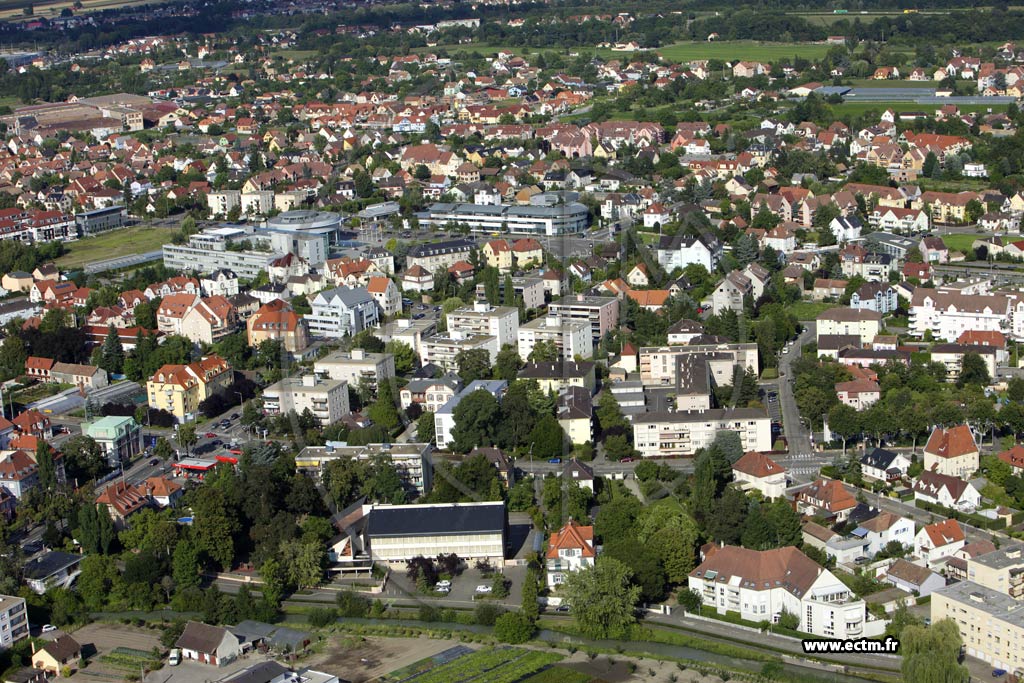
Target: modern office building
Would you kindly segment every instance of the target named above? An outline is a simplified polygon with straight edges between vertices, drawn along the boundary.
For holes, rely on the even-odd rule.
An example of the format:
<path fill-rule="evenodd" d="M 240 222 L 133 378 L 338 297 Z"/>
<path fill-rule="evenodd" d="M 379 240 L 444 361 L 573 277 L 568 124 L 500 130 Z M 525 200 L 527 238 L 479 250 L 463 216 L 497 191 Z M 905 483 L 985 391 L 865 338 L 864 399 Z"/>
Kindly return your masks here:
<path fill-rule="evenodd" d="M 254 279 L 261 273 L 267 271 L 273 261 L 285 255 L 284 251 L 232 251 L 227 248 L 230 240 L 228 236 L 215 229 L 191 236 L 188 243 L 183 245 L 163 244 L 163 262 L 168 269 L 179 272 L 192 272 L 207 273 L 222 269 L 231 270 L 243 279 L 250 280 Z"/>
<path fill-rule="evenodd" d="M 575 201 L 561 204 L 519 206 L 515 205 L 495 205 L 440 203 L 434 204 L 418 216 L 422 226 L 441 227 L 452 224 L 469 227 L 473 232 L 488 233 L 492 232 L 554 236 L 578 233 L 585 230 L 589 223 L 589 212 L 586 206 Z"/>
<path fill-rule="evenodd" d="M 594 340 L 598 340 L 617 326 L 619 315 L 619 300 L 614 297 L 591 296 L 579 295 L 569 295 L 551 303 L 549 307 L 549 315 L 554 315 L 566 320 L 580 320 L 588 322 L 591 327 L 591 333 Z"/>

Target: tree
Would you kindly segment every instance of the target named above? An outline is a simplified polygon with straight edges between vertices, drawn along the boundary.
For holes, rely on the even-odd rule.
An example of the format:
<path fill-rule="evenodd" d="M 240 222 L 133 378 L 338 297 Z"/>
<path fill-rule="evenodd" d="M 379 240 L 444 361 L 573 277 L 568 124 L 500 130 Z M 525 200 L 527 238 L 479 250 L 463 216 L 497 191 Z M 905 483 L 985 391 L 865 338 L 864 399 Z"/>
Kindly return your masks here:
<path fill-rule="evenodd" d="M 433 412 L 428 411 L 421 414 L 416 423 L 416 437 L 419 442 L 424 443 L 430 443 L 434 442 L 436 437 L 435 430 L 435 416 Z"/>
<path fill-rule="evenodd" d="M 536 631 L 534 622 L 525 615 L 519 612 L 506 612 L 497 618 L 495 622 L 494 634 L 497 639 L 505 643 L 518 644 L 528 641 Z"/>
<path fill-rule="evenodd" d="M 615 639 L 628 638 L 636 618 L 634 611 L 640 594 L 640 588 L 631 583 L 632 573 L 626 565 L 616 559 L 601 557 L 593 567 L 570 573 L 564 586 L 565 601 L 572 609 L 576 625 L 586 637 L 602 639 L 609 638 Z"/>
<path fill-rule="evenodd" d="M 195 423 L 183 423 L 178 426 L 176 441 L 186 450 L 187 455 L 190 451 L 191 446 L 197 443 L 197 429 Z"/>
<path fill-rule="evenodd" d="M 922 168 L 922 175 L 929 178 L 935 178 L 939 169 L 938 160 L 934 152 L 929 152 L 924 160 Z"/>
<path fill-rule="evenodd" d="M 12 334 L 6 337 L 0 347 L 0 366 L 12 373 L 20 373 L 24 370 L 25 362 L 28 356 L 27 345 L 20 335 Z"/>
<path fill-rule="evenodd" d="M 475 380 L 487 378 L 491 376 L 491 363 L 489 352 L 485 349 L 471 349 L 459 352 L 455 357 L 455 362 L 457 367 L 457 371 L 464 384 L 468 384 Z"/>
<path fill-rule="evenodd" d="M 117 331 L 112 323 L 108 328 L 108 333 L 103 344 L 100 365 L 106 371 L 113 374 L 118 374 L 122 372 L 124 361 L 124 351 Z"/>
<path fill-rule="evenodd" d="M 957 380 L 957 386 L 961 388 L 969 384 L 975 384 L 981 386 L 987 386 L 991 381 L 990 373 L 985 361 L 978 353 L 971 352 L 963 355 L 960 374 Z"/>
<path fill-rule="evenodd" d="M 968 223 L 974 224 L 985 214 L 985 206 L 978 199 L 970 199 L 965 206 L 965 217 Z"/>
<path fill-rule="evenodd" d="M 175 546 L 173 554 L 172 567 L 172 576 L 179 591 L 192 587 L 198 587 L 201 579 L 200 572 L 201 568 L 198 548 L 190 539 L 184 539 Z"/>
<path fill-rule="evenodd" d="M 375 424 L 380 426 L 389 432 L 393 432 L 401 426 L 402 420 L 397 408 L 397 400 L 395 396 L 393 383 L 389 380 L 381 380 L 378 384 L 378 394 L 377 399 L 371 406 L 368 412 L 370 418 Z"/>
<path fill-rule="evenodd" d="M 559 351 L 553 340 L 540 340 L 535 343 L 533 348 L 529 355 L 529 361 L 534 363 L 547 362 L 554 362 L 558 361 L 560 356 Z"/>
<path fill-rule="evenodd" d="M 843 457 L 845 457 L 847 440 L 858 434 L 861 430 L 860 417 L 856 410 L 848 405 L 839 403 L 832 407 L 828 414 L 828 423 L 831 431 L 840 436 L 843 443 Z"/>
<path fill-rule="evenodd" d="M 610 391 L 604 390 L 600 396 L 595 413 L 600 431 L 603 435 L 628 433 L 629 424 L 625 418 L 614 395 Z"/>
<path fill-rule="evenodd" d="M 154 447 L 153 454 L 165 461 L 175 455 L 174 450 L 169 441 L 163 437 L 159 437 Z"/>
<path fill-rule="evenodd" d="M 452 449 L 459 453 L 468 453 L 474 446 L 491 444 L 494 440 L 495 430 L 500 412 L 498 401 L 490 392 L 484 389 L 479 389 L 466 396 L 455 408 L 453 414 L 455 426 L 452 430 Z"/>
<path fill-rule="evenodd" d="M 531 568 L 527 570 L 523 585 L 522 596 L 522 604 L 521 611 L 530 621 L 535 623 L 539 615 L 538 593 L 539 577 L 536 571 Z"/>
<path fill-rule="evenodd" d="M 1024 401 L 1024 378 L 1016 377 L 1011 377 L 1007 383 L 1007 395 L 1010 400 L 1016 402 L 1020 402 Z"/>
<path fill-rule="evenodd" d="M 519 370 L 523 365 L 516 347 L 510 344 L 505 344 L 497 354 L 494 369 L 494 378 L 501 379 L 511 382 L 516 379 Z"/>
<path fill-rule="evenodd" d="M 395 370 L 400 375 L 404 375 L 409 373 L 414 369 L 416 357 L 412 348 L 404 342 L 395 339 L 385 343 L 385 351 L 394 355 Z"/>
<path fill-rule="evenodd" d="M 529 437 L 535 456 L 542 459 L 548 459 L 562 456 L 569 446 L 567 437 L 555 417 L 551 415 L 544 415 L 536 424 Z"/>
<path fill-rule="evenodd" d="M 70 438 L 62 444 L 61 451 L 64 456 L 65 473 L 69 481 L 85 482 L 96 479 L 110 469 L 106 457 L 98 443 L 90 437 L 82 435 L 77 435 Z"/>
<path fill-rule="evenodd" d="M 282 542 L 278 551 L 282 564 L 286 569 L 289 582 L 300 588 L 314 587 L 321 582 L 323 574 L 325 558 L 324 546 L 318 542 L 307 543 L 297 539 Z"/>
<path fill-rule="evenodd" d="M 911 625 L 904 628 L 901 634 L 902 680 L 926 683 L 959 683 L 970 679 L 970 674 L 967 668 L 959 664 L 958 658 L 962 642 L 958 625 L 954 620 L 948 618 L 935 622 L 929 627 Z"/>
<path fill-rule="evenodd" d="M 48 443 L 40 439 L 36 451 L 36 461 L 40 488 L 45 492 L 52 492 L 55 488 L 57 483 L 56 474 L 56 470 L 52 450 Z"/>

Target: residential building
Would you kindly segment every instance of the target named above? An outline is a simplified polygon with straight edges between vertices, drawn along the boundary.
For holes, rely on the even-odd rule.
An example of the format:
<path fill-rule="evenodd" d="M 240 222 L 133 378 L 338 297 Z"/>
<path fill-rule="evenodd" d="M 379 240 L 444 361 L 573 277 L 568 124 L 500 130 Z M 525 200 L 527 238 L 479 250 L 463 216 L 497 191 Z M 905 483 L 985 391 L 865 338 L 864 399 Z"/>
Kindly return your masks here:
<path fill-rule="evenodd" d="M 220 268 L 200 278 L 200 284 L 202 291 L 205 296 L 214 296 L 231 297 L 239 294 L 239 277 L 232 271 L 224 268 Z"/>
<path fill-rule="evenodd" d="M 333 424 L 351 412 L 349 402 L 348 385 L 345 380 L 322 379 L 316 375 L 305 375 L 301 377 L 287 377 L 263 389 L 263 411 L 268 415 L 286 415 L 293 411 L 298 415 L 308 410 L 314 415 L 322 426 Z"/>
<path fill-rule="evenodd" d="M 613 330 L 618 323 L 619 313 L 619 300 L 614 297 L 610 297 L 575 295 L 569 295 L 551 303 L 549 307 L 549 315 L 554 315 L 566 320 L 580 320 L 588 322 L 591 328 L 591 333 L 594 340 L 600 340 L 604 335 Z"/>
<path fill-rule="evenodd" d="M 189 660 L 218 667 L 223 666 L 237 659 L 241 653 L 241 645 L 238 638 L 226 628 L 218 626 L 212 626 L 201 622 L 189 621 L 175 643 L 175 647 L 181 650 L 181 656 L 183 660 Z"/>
<path fill-rule="evenodd" d="M 505 296 L 506 280 L 510 280 L 512 284 L 514 297 L 517 302 L 521 300 L 524 309 L 541 309 L 545 303 L 545 281 L 541 278 L 533 277 L 516 276 L 509 278 L 500 278 L 498 284 L 498 298 L 504 302 Z M 482 302 L 487 300 L 487 287 L 482 283 L 476 285 L 476 301 Z M 470 278 L 456 275 L 456 281 Z M 451 268 L 459 268 L 458 264 Z"/>
<path fill-rule="evenodd" d="M 46 672 L 56 677 L 60 677 L 65 668 L 73 671 L 77 669 L 81 654 L 81 647 L 77 641 L 69 635 L 61 633 L 54 639 L 33 650 L 31 658 L 32 667 Z"/>
<path fill-rule="evenodd" d="M 593 356 L 593 339 L 589 322 L 581 320 L 574 320 L 551 315 L 537 318 L 519 326 L 517 334 L 518 350 L 521 360 L 527 360 L 538 342 L 549 342 L 554 344 L 563 360 L 588 359 Z"/>
<path fill-rule="evenodd" d="M 293 354 L 298 353 L 309 347 L 309 329 L 306 320 L 293 311 L 290 305 L 282 299 L 276 299 L 259 307 L 246 321 L 247 340 L 250 346 L 255 347 L 268 340 L 280 340 L 286 352 Z"/>
<path fill-rule="evenodd" d="M 574 457 L 564 464 L 561 474 L 563 480 L 575 482 L 579 487 L 587 489 L 593 493 L 594 489 L 595 474 L 592 468 Z"/>
<path fill-rule="evenodd" d="M 786 470 L 764 453 L 753 451 L 746 453 L 732 465 L 734 481 L 738 482 L 744 490 L 757 490 L 764 498 L 772 500 L 783 496 L 787 485 Z"/>
<path fill-rule="evenodd" d="M 1005 462 L 1010 466 L 1012 474 L 1016 476 L 1021 476 L 1024 471 L 1024 446 L 1017 444 L 1011 448 L 1000 452 L 996 457 Z"/>
<path fill-rule="evenodd" d="M 982 359 L 988 372 L 990 378 L 996 378 L 997 356 L 998 350 L 994 347 L 975 345 L 967 345 L 956 343 L 941 343 L 932 345 L 931 352 L 931 360 L 942 364 L 946 367 L 948 380 L 955 380 L 960 376 L 964 356 L 968 354 L 976 354 Z"/>
<path fill-rule="evenodd" d="M 484 233 L 497 232 L 519 234 L 554 236 L 578 233 L 585 230 L 589 223 L 589 212 L 586 206 L 578 202 L 551 203 L 546 205 L 538 204 L 553 196 L 542 194 L 532 197 L 530 206 L 435 203 L 418 216 L 422 227 L 447 226 L 452 224 L 468 226 L 473 232 Z"/>
<path fill-rule="evenodd" d="M 1020 609 L 1020 602 L 1004 593 L 991 589 L 968 580 L 954 583 L 933 591 L 931 595 L 930 616 L 934 623 L 943 619 L 951 619 L 958 625 L 966 655 L 983 661 L 995 668 L 1016 671 L 1024 667 L 1024 653 L 1018 645 L 1024 638 L 1024 618 Z"/>
<path fill-rule="evenodd" d="M 212 232 L 206 232 L 190 236 L 188 243 L 183 245 L 163 244 L 163 263 L 170 270 L 177 272 L 213 272 L 219 269 L 228 269 L 241 278 L 248 280 L 256 279 L 260 273 L 268 271 L 271 263 L 285 255 L 283 252 L 265 251 L 237 251 L 228 249 L 229 239 L 223 235 Z"/>
<path fill-rule="evenodd" d="M 411 405 L 416 404 L 420 406 L 423 412 L 430 412 L 435 413 L 449 401 L 462 387 L 461 379 L 455 373 L 449 373 L 439 378 L 433 379 L 411 379 L 399 392 L 400 402 L 403 409 L 408 409 Z"/>
<path fill-rule="evenodd" d="M 472 458 L 478 455 L 485 457 L 490 464 L 494 466 L 503 485 L 507 489 L 515 483 L 515 467 L 514 460 L 497 447 L 474 447 L 470 452 L 468 457 Z"/>
<path fill-rule="evenodd" d="M 200 361 L 184 365 L 164 365 L 147 381 L 147 392 L 150 408 L 167 410 L 181 422 L 191 420 L 198 409 L 200 403 L 216 392 L 225 391 L 233 379 L 233 374 L 227 362 L 217 356 L 209 356 Z"/>
<path fill-rule="evenodd" d="M 855 335 L 859 337 L 862 345 L 870 343 L 879 332 L 882 315 L 877 311 L 846 308 L 834 308 L 821 313 L 817 318 L 816 332 L 819 339 L 822 335 Z"/>
<path fill-rule="evenodd" d="M 416 266 L 420 266 L 431 278 L 432 287 L 432 274 L 442 267 L 446 269 L 461 260 L 470 261 L 472 252 L 476 247 L 472 241 L 464 239 L 458 239 L 442 242 L 419 244 L 412 247 L 406 258 L 406 270 L 411 270 Z"/>
<path fill-rule="evenodd" d="M 307 446 L 295 457 L 296 469 L 321 473 L 330 462 L 339 459 L 351 459 L 362 462 L 369 462 L 381 457 L 388 459 L 393 465 L 406 490 L 415 497 L 426 495 L 432 488 L 432 465 L 429 458 L 434 444 L 409 442 L 390 444 L 379 443 L 359 446 L 350 446 L 342 442 L 329 441 L 323 446 Z"/>
<path fill-rule="evenodd" d="M 447 372 L 453 372 L 457 370 L 456 359 L 461 352 L 479 349 L 486 350 L 493 365 L 500 349 L 497 343 L 497 338 L 491 335 L 469 334 L 459 331 L 451 331 L 445 335 L 436 334 L 421 340 L 420 347 L 420 360 L 422 367 L 432 363 Z"/>
<path fill-rule="evenodd" d="M 392 317 L 402 312 L 402 306 L 401 295 L 397 286 L 393 280 L 389 277 L 370 277 L 366 287 L 366 289 L 377 303 L 380 309 L 381 315 Z"/>
<path fill-rule="evenodd" d="M 756 343 L 692 344 L 657 347 L 642 347 L 639 351 L 639 366 L 640 378 L 645 386 L 680 386 L 685 371 L 691 367 L 689 359 L 698 358 L 706 362 L 715 383 L 720 386 L 731 385 L 736 366 L 755 375 L 759 374 L 758 348 Z"/>
<path fill-rule="evenodd" d="M 85 392 L 106 387 L 109 383 L 107 371 L 96 366 L 90 365 L 55 362 L 50 369 L 50 381 L 73 385 Z"/>
<path fill-rule="evenodd" d="M 874 636 L 884 632 L 885 621 L 869 619 L 864 601 L 857 599 L 839 579 L 794 547 L 760 551 L 733 546 L 712 547 L 702 562 L 689 576 L 689 588 L 700 595 L 703 603 L 714 608 L 718 613 L 737 612 L 742 618 L 752 622 L 770 621 L 777 624 L 783 612 L 799 616 L 798 630 L 818 636 L 845 639 Z"/>
<path fill-rule="evenodd" d="M 453 553 L 465 561 L 486 560 L 501 566 L 504 562 L 508 523 L 504 501 L 492 502 L 457 503 L 418 505 L 374 505 L 370 510 L 365 529 L 366 545 L 372 560 L 404 567 L 408 560 L 418 556 L 427 557 Z"/>
<path fill-rule="evenodd" d="M 957 520 L 944 520 L 923 527 L 914 538 L 914 550 L 916 555 L 927 563 L 931 567 L 942 564 L 944 560 L 958 551 L 965 545 L 965 535 Z"/>
<path fill-rule="evenodd" d="M 111 415 L 100 418 L 92 423 L 82 423 L 82 433 L 96 441 L 112 468 L 116 469 L 142 452 L 143 446 L 142 428 L 132 417 Z"/>
<path fill-rule="evenodd" d="M 23 576 L 28 587 L 38 595 L 43 595 L 49 589 L 58 587 L 65 588 L 70 588 L 80 573 L 80 566 L 83 556 L 59 551 L 51 551 L 30 560 L 23 567 Z"/>
<path fill-rule="evenodd" d="M 594 531 L 592 526 L 581 526 L 571 518 L 561 529 L 551 534 L 545 557 L 548 588 L 552 590 L 565 583 L 568 574 L 595 566 L 597 551 L 594 542 Z"/>
<path fill-rule="evenodd" d="M 312 313 L 306 316 L 311 335 L 317 337 L 340 338 L 354 335 L 379 323 L 380 317 L 376 302 L 371 294 L 364 288 L 339 287 L 318 293 L 311 302 Z"/>
<path fill-rule="evenodd" d="M 898 305 L 897 290 L 886 282 L 879 282 L 866 282 L 853 292 L 850 299 L 850 307 L 854 309 L 875 311 L 884 315 L 895 311 Z"/>
<path fill-rule="evenodd" d="M 488 335 L 495 337 L 497 345 L 499 349 L 507 344 L 516 345 L 519 326 L 519 312 L 517 308 L 509 306 L 492 306 L 485 302 L 475 302 L 472 307 L 459 308 L 447 314 L 446 321 L 448 330 L 455 331 L 465 334 Z"/>
<path fill-rule="evenodd" d="M 682 230 L 673 235 L 662 235 L 659 241 L 657 250 L 658 262 L 666 272 L 670 273 L 677 268 L 682 269 L 691 264 L 698 264 L 704 267 L 709 273 L 715 271 L 722 254 L 721 246 L 714 237 L 707 239 L 684 235 Z"/>
<path fill-rule="evenodd" d="M 29 637 L 29 625 L 26 607 L 26 602 L 24 598 L 0 594 L 0 651 L 9 648 L 19 641 Z"/>
<path fill-rule="evenodd" d="M 795 497 L 797 511 L 802 514 L 814 517 L 821 517 L 839 522 L 846 520 L 857 506 L 857 502 L 855 498 L 846 488 L 841 481 L 829 479 L 818 479 L 799 491 Z"/>
<path fill-rule="evenodd" d="M 212 344 L 235 332 L 238 322 L 237 316 L 231 303 L 223 296 L 216 295 L 201 299 L 181 316 L 180 333 L 194 342 L 202 344 Z"/>
<path fill-rule="evenodd" d="M 396 374 L 393 354 L 369 352 L 359 348 L 353 348 L 350 352 L 340 351 L 333 352 L 314 362 L 314 373 L 325 376 L 333 380 L 343 380 L 353 387 L 368 387 L 375 393 L 379 382 L 393 379 Z"/>
<path fill-rule="evenodd" d="M 748 408 L 714 409 L 701 411 L 655 412 L 639 414 L 633 417 L 634 445 L 643 457 L 668 457 L 693 455 L 699 449 L 710 445 L 719 431 L 725 430 L 738 432 L 744 451 L 771 451 L 771 438 L 770 419 L 764 411 Z"/>
<path fill-rule="evenodd" d="M 834 388 L 840 402 L 858 411 L 865 410 L 880 399 L 880 387 L 878 383 L 872 380 L 864 378 L 854 379 L 854 380 L 836 383 Z"/>
<path fill-rule="evenodd" d="M 559 424 L 571 443 L 575 445 L 582 445 L 589 442 L 593 444 L 593 407 L 591 390 L 582 386 L 567 386 L 559 390 L 557 408 L 557 419 Z"/>
<path fill-rule="evenodd" d="M 953 343 L 965 332 L 1001 332 L 1013 335 L 1014 303 L 1007 296 L 998 294 L 965 294 L 943 290 L 917 288 L 912 295 L 909 306 L 910 331 L 920 337 L 929 331 L 934 339 Z"/>
<path fill-rule="evenodd" d="M 964 512 L 974 512 L 981 502 L 981 495 L 972 483 L 956 476 L 952 476 L 929 470 L 925 470 L 913 484 L 914 498 L 929 503 Z"/>
<path fill-rule="evenodd" d="M 500 402 L 509 384 L 504 380 L 475 380 L 454 396 L 435 413 L 435 439 L 438 449 L 445 450 L 453 439 L 452 432 L 455 426 L 454 412 L 455 408 L 465 397 L 478 390 L 488 391 Z"/>
<path fill-rule="evenodd" d="M 108 514 L 112 519 L 116 529 L 124 529 L 127 525 L 126 521 L 131 515 L 147 506 L 149 502 L 146 491 L 144 486 L 131 484 L 119 479 L 107 485 L 94 501 L 102 514 Z"/>
<path fill-rule="evenodd" d="M 577 362 L 556 361 L 550 362 L 527 363 L 517 372 L 517 379 L 537 381 L 541 391 L 558 393 L 567 388 L 572 387 L 584 388 L 592 395 L 596 390 L 596 381 L 595 364 L 589 361 Z"/>
<path fill-rule="evenodd" d="M 923 598 L 929 596 L 936 590 L 942 588 L 946 585 L 946 580 L 939 574 L 926 567 L 915 564 L 905 559 L 899 558 L 887 569 L 884 579 L 895 587 Z"/>
<path fill-rule="evenodd" d="M 966 557 L 967 572 L 966 579 L 991 590 L 997 591 L 1017 600 L 1024 600 L 1024 546 L 1018 542 L 1009 543 L 998 549 L 982 548 L 984 552 L 971 554 L 965 553 L 971 546 L 965 546 L 957 555 Z"/>
<path fill-rule="evenodd" d="M 409 346 L 419 357 L 421 353 L 421 340 L 434 334 L 437 330 L 437 320 L 426 317 L 418 320 L 414 320 L 402 317 L 392 321 L 383 322 L 373 329 L 373 334 L 386 343 L 393 340 L 400 341 Z"/>
<path fill-rule="evenodd" d="M 935 427 L 924 449 L 924 470 L 938 473 L 967 480 L 980 466 L 980 457 L 979 450 L 969 426 L 965 425 L 949 427 Z"/>
<path fill-rule="evenodd" d="M 0 488 L 10 493 L 15 499 L 19 500 L 30 490 L 38 484 L 38 468 L 34 456 L 24 450 L 17 450 L 0 452 Z"/>
<path fill-rule="evenodd" d="M 868 479 L 886 482 L 897 481 L 907 474 L 911 461 L 907 456 L 884 449 L 875 447 L 871 452 L 865 454 L 860 460 L 862 476 Z"/>
<path fill-rule="evenodd" d="M 868 519 L 861 521 L 859 526 L 853 531 L 853 536 L 861 539 L 867 543 L 867 555 L 872 557 L 884 550 L 889 543 L 897 542 L 906 549 L 912 546 L 915 533 L 914 521 L 886 511 L 879 511 L 874 516 Z"/>

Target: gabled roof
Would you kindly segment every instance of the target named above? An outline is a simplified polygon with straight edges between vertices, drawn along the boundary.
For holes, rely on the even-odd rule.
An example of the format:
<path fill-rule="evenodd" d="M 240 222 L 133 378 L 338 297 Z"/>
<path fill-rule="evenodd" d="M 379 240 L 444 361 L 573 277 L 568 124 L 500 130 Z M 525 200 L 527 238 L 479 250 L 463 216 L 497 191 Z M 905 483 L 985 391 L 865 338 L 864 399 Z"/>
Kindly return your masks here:
<path fill-rule="evenodd" d="M 932 471 L 924 471 L 914 483 L 914 491 L 929 497 L 936 497 L 944 487 L 954 501 L 959 501 L 970 484 L 959 478 Z"/>
<path fill-rule="evenodd" d="M 226 629 L 218 626 L 213 626 L 200 622 L 191 621 L 186 624 L 185 629 L 175 643 L 175 647 L 190 650 L 204 654 L 215 655 L 219 646 L 226 636 L 236 637 Z"/>
<path fill-rule="evenodd" d="M 62 634 L 39 648 L 38 652 L 45 652 L 58 662 L 63 662 L 74 658 L 81 650 L 81 646 L 70 635 Z"/>
<path fill-rule="evenodd" d="M 732 470 L 744 473 L 757 478 L 762 478 L 786 472 L 784 468 L 773 460 L 763 453 L 751 451 L 746 453 L 732 465 Z"/>
<path fill-rule="evenodd" d="M 579 549 L 582 556 L 592 558 L 597 556 L 593 546 L 593 526 L 581 526 L 571 519 L 558 531 L 551 534 L 548 551 L 545 556 L 548 559 L 557 559 L 559 549 Z"/>
<path fill-rule="evenodd" d="M 869 453 L 864 455 L 861 460 L 861 464 L 865 466 L 885 471 L 889 469 L 894 461 L 900 455 L 891 451 L 880 448 L 875 448 Z"/>
<path fill-rule="evenodd" d="M 797 597 L 805 597 L 822 571 L 822 567 L 793 546 L 770 550 L 760 551 L 733 546 L 724 546 L 709 554 L 706 560 L 692 572 L 690 576 L 725 585 L 734 585 L 758 591 L 781 587 Z"/>
<path fill-rule="evenodd" d="M 978 447 L 970 430 L 967 425 L 958 425 L 950 428 L 935 427 L 924 449 L 925 453 L 944 458 L 952 458 L 978 452 Z"/>
<path fill-rule="evenodd" d="M 856 507 L 856 499 L 843 485 L 841 481 L 819 479 L 797 494 L 797 500 L 804 501 L 817 501 L 813 504 L 830 512 L 835 513 Z"/>
<path fill-rule="evenodd" d="M 887 573 L 887 577 L 892 577 L 915 586 L 922 586 L 930 577 L 938 575 L 926 567 L 914 564 L 902 558 L 896 561 L 889 569 Z"/>
<path fill-rule="evenodd" d="M 923 529 L 932 543 L 932 547 L 939 548 L 954 543 L 964 541 L 965 537 L 964 533 L 958 522 L 954 520 L 947 519 L 924 527 Z"/>

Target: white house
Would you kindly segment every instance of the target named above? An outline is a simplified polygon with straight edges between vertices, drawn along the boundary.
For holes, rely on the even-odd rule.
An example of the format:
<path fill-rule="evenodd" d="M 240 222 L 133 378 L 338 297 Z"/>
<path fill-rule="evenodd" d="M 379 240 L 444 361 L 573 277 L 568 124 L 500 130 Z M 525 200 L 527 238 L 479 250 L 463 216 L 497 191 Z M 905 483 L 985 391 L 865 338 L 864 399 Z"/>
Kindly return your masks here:
<path fill-rule="evenodd" d="M 924 527 L 916 535 L 914 541 L 914 549 L 917 556 L 928 563 L 929 567 L 939 564 L 965 546 L 965 535 L 958 522 L 954 520 L 944 520 Z"/>
<path fill-rule="evenodd" d="M 910 593 L 915 593 L 921 597 L 929 596 L 933 591 L 946 585 L 946 580 L 939 574 L 926 567 L 920 566 L 902 558 L 896 560 L 889 568 L 884 578 L 895 587 Z"/>
<path fill-rule="evenodd" d="M 911 463 L 910 459 L 904 455 L 880 448 L 876 448 L 861 458 L 861 468 L 862 476 L 866 478 L 881 481 L 887 481 L 898 479 L 906 474 Z"/>
<path fill-rule="evenodd" d="M 657 251 L 659 264 L 669 273 L 677 268 L 681 269 L 690 264 L 698 264 L 703 266 L 709 273 L 714 271 L 721 255 L 721 248 L 717 241 L 710 239 L 707 243 L 701 239 L 690 236 L 685 236 L 680 233 L 673 235 L 664 235 L 660 238 Z"/>
<path fill-rule="evenodd" d="M 219 626 L 213 626 L 200 622 L 189 621 L 186 625 L 184 630 L 175 643 L 175 647 L 181 649 L 181 658 L 220 667 L 236 659 L 240 653 L 240 644 L 238 638 L 227 629 Z"/>
<path fill-rule="evenodd" d="M 369 327 L 377 326 L 380 318 L 378 306 L 373 296 L 364 288 L 339 287 L 318 293 L 311 302 L 312 313 L 306 316 L 311 334 L 318 337 L 339 338 L 354 335 Z"/>
<path fill-rule="evenodd" d="M 915 500 L 919 500 L 964 512 L 972 512 L 980 505 L 981 494 L 969 481 L 956 477 L 926 470 L 919 477 L 913 484 Z"/>
<path fill-rule="evenodd" d="M 835 237 L 838 243 L 843 243 L 859 239 L 863 225 L 858 217 L 852 216 L 837 216 L 829 225 L 829 229 Z"/>
<path fill-rule="evenodd" d="M 758 551 L 732 546 L 712 547 L 704 560 L 689 576 L 688 587 L 700 595 L 704 604 L 713 607 L 718 613 L 737 612 L 743 618 L 753 622 L 770 621 L 777 624 L 783 611 L 799 617 L 798 630 L 820 636 L 842 639 L 874 636 L 884 631 L 884 621 L 869 619 L 864 601 L 855 598 L 848 588 L 828 570 L 813 561 L 795 547 Z"/>
<path fill-rule="evenodd" d="M 864 540 L 867 544 L 867 554 L 872 557 L 883 550 L 888 543 L 895 541 L 908 548 L 913 545 L 915 527 L 913 521 L 890 512 L 880 511 L 876 516 L 864 521 L 853 531 L 853 535 Z"/>
<path fill-rule="evenodd" d="M 760 492 L 766 499 L 774 499 L 784 495 L 787 482 L 785 469 L 780 465 L 763 453 L 752 451 L 746 453 L 732 465 L 734 480 L 741 483 L 744 489 L 754 489 Z"/>
<path fill-rule="evenodd" d="M 551 534 L 548 549 L 545 556 L 548 588 L 554 588 L 564 583 L 569 573 L 594 566 L 597 553 L 594 543 L 594 532 L 592 526 L 582 526 L 571 519 L 559 530 Z"/>

